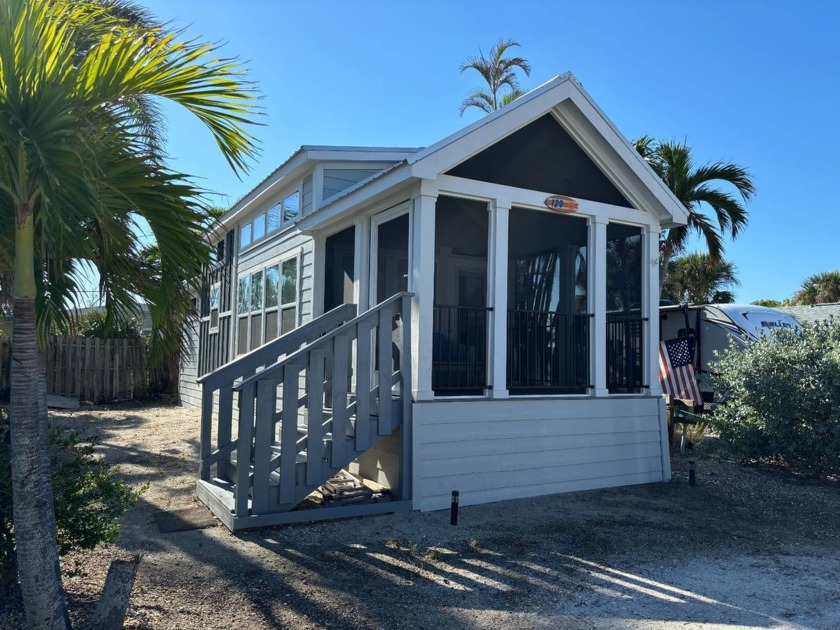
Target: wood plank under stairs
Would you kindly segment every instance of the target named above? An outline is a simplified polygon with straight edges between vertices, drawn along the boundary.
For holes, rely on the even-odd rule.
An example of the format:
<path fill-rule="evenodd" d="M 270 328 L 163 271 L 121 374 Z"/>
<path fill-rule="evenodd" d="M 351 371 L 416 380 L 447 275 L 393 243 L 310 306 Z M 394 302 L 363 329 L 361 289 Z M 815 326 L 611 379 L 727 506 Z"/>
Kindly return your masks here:
<path fill-rule="evenodd" d="M 378 416 L 368 416 L 370 440 L 361 449 L 357 448 L 356 433 L 356 416 L 351 416 L 347 424 L 347 429 L 342 447 L 337 452 L 346 454 L 333 464 L 333 436 L 331 432 L 325 433 L 322 438 L 321 465 L 320 483 L 307 483 L 307 468 L 308 454 L 306 450 L 302 450 L 307 440 L 307 430 L 305 425 L 298 425 L 297 430 L 298 438 L 297 446 L 301 448 L 296 454 L 295 467 L 295 501 L 290 503 L 281 503 L 279 498 L 280 476 L 279 470 L 282 458 L 281 444 L 273 440 L 270 446 L 271 456 L 270 460 L 269 489 L 270 495 L 269 508 L 274 511 L 292 510 L 304 499 L 337 473 L 351 463 L 360 455 L 372 447 L 384 436 L 378 435 Z M 222 487 L 235 483 L 238 469 L 237 454 L 235 450 L 231 455 L 228 471 Z M 395 428 L 400 425 L 399 419 L 401 414 L 399 398 L 392 398 L 392 412 Z M 330 424 L 332 410 L 327 408 L 323 410 L 326 425 Z M 253 478 L 254 466 L 249 463 L 249 476 Z M 253 500 L 253 484 L 249 488 L 249 499 Z M 282 421 L 278 426 L 278 433 L 282 433 Z"/>

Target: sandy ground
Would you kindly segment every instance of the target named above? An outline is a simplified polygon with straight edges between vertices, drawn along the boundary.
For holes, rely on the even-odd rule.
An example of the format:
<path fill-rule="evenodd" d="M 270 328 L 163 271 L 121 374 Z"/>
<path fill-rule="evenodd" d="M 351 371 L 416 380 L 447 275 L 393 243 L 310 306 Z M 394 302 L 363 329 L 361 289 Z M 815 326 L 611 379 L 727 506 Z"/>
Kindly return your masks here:
<path fill-rule="evenodd" d="M 459 526 L 449 526 L 449 512 L 399 514 L 317 524 L 260 529 L 233 536 L 223 526 L 161 535 L 154 521 L 155 512 L 193 507 L 199 414 L 190 409 L 159 406 L 129 406 L 55 415 L 58 423 L 100 433 L 102 454 L 122 466 L 121 473 L 132 483 L 150 483 L 138 506 L 126 517 L 118 544 L 83 555 L 86 575 L 65 578 L 68 599 L 78 627 L 90 616 L 111 559 L 141 552 L 142 557 L 126 628 L 204 629 L 221 628 L 617 628 L 840 628 L 840 499 L 838 483 L 803 481 L 778 471 L 739 466 L 697 453 L 698 486 L 687 486 L 687 457 L 675 457 L 673 482 L 529 499 L 461 509 Z M 0 628 L 20 628 L 21 615 L 14 594 L 0 612 Z"/>

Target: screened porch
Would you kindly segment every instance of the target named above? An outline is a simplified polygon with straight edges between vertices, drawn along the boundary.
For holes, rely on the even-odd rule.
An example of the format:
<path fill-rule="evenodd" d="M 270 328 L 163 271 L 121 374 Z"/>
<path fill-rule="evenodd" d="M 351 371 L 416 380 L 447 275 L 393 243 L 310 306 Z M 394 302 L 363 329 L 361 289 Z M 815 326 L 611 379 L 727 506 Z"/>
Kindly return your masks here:
<path fill-rule="evenodd" d="M 432 331 L 431 384 L 435 397 L 488 396 L 495 390 L 510 396 L 584 395 L 593 393 L 595 378 L 593 343 L 595 334 L 595 276 L 589 264 L 596 225 L 590 218 L 514 206 L 507 210 L 507 231 L 495 237 L 504 241 L 500 247 L 493 237 L 493 203 L 441 194 L 435 203 L 434 292 Z M 642 315 L 643 273 L 642 260 L 643 228 L 619 223 L 607 223 L 603 259 L 606 266 L 606 315 L 604 321 L 606 380 L 608 393 L 639 394 L 647 384 L 644 377 L 644 333 L 646 320 Z M 493 359 L 504 354 L 504 385 L 493 387 Z M 504 295 L 495 300 L 492 291 L 505 286 Z"/>

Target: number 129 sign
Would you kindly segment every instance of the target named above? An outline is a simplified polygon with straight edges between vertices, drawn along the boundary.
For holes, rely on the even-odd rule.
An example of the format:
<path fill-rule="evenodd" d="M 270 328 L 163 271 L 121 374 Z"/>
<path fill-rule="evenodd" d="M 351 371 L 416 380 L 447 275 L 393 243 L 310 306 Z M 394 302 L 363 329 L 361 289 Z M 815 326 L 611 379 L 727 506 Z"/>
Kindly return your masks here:
<path fill-rule="evenodd" d="M 569 197 L 560 195 L 554 195 L 545 199 L 545 203 L 546 207 L 553 211 L 560 213 L 574 213 L 579 209 L 579 205 L 577 201 Z"/>

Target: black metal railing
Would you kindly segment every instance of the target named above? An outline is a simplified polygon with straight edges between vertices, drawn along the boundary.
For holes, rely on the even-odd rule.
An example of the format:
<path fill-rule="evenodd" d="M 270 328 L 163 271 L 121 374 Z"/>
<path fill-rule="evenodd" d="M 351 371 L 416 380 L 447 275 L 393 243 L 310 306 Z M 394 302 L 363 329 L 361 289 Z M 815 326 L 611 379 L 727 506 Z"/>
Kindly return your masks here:
<path fill-rule="evenodd" d="M 620 315 L 607 315 L 607 386 L 610 393 L 640 393 L 646 386 L 643 371 L 643 329 L 646 318 Z"/>
<path fill-rule="evenodd" d="M 507 386 L 511 394 L 584 393 L 590 388 L 589 337 L 592 314 L 582 314 L 562 313 L 547 311 L 509 310 L 507 325 Z"/>
<path fill-rule="evenodd" d="M 488 314 L 492 309 L 481 307 L 473 307 L 437 305 L 434 309 L 432 380 L 432 386 L 436 395 L 481 395 L 488 386 L 487 351 Z"/>

